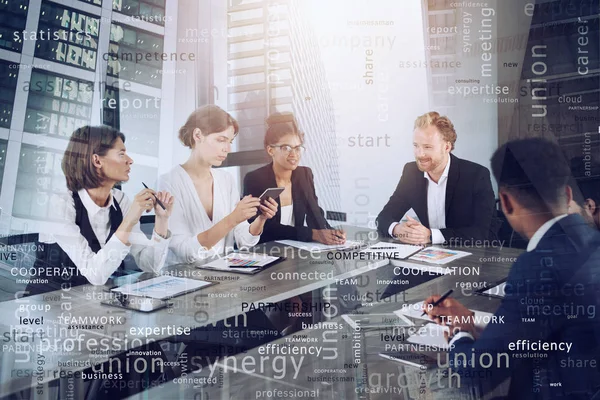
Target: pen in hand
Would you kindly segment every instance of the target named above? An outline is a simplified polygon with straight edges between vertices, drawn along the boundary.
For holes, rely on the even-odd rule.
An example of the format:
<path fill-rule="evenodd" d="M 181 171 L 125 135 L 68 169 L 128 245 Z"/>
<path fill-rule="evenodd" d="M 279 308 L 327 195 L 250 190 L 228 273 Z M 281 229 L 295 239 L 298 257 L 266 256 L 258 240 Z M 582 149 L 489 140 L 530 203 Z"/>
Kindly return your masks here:
<path fill-rule="evenodd" d="M 432 308 L 437 306 L 443 302 L 448 296 L 453 293 L 453 289 L 450 289 L 436 301 L 430 305 L 432 305 Z M 423 313 L 420 315 L 423 316 L 427 314 L 424 310 Z"/>
<path fill-rule="evenodd" d="M 160 201 L 156 195 L 157 194 L 153 194 L 157 202 L 163 209 L 164 210 L 166 210 L 166 208 L 164 204 Z M 147 189 L 149 189 L 147 185 L 146 184 L 142 182 L 143 186 Z"/>

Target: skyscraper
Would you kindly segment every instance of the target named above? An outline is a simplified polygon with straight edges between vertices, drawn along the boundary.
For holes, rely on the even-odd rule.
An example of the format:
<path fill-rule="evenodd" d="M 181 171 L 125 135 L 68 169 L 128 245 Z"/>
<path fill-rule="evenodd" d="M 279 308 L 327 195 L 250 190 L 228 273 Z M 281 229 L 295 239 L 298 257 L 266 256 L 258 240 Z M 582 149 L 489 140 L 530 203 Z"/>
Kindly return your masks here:
<path fill-rule="evenodd" d="M 338 157 L 335 139 L 335 122 L 333 106 L 327 80 L 320 60 L 318 45 L 303 8 L 303 2 L 298 0 L 271 1 L 267 0 L 255 2 L 230 2 L 227 12 L 228 50 L 228 97 L 227 108 L 240 123 L 241 131 L 237 150 L 245 156 L 240 158 L 242 175 L 267 161 L 263 147 L 264 134 L 266 130 L 265 119 L 270 113 L 289 111 L 294 113 L 305 136 L 307 151 L 303 158 L 303 163 L 311 167 L 315 175 L 315 183 L 324 209 L 339 210 L 340 205 Z"/>

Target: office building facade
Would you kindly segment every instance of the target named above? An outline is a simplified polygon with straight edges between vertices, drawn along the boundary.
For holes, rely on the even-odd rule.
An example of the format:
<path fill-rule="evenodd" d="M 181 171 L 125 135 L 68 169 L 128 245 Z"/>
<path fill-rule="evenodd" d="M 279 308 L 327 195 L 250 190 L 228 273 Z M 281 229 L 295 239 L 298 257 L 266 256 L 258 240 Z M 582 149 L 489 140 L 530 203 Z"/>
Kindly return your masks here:
<path fill-rule="evenodd" d="M 238 157 L 233 158 L 241 168 L 242 175 L 269 161 L 265 153 L 263 141 L 266 130 L 265 119 L 271 114 L 277 112 L 293 112 L 305 137 L 306 152 L 303 157 L 303 164 L 311 166 L 315 177 L 315 183 L 322 207 L 329 211 L 340 210 L 338 150 L 335 141 L 335 116 L 329 87 L 320 58 L 318 44 L 308 21 L 302 1 L 295 0 L 277 1 L 266 0 L 254 2 L 230 2 L 227 11 L 227 63 L 228 69 L 227 96 L 227 109 L 240 123 L 241 130 L 238 141 Z"/>

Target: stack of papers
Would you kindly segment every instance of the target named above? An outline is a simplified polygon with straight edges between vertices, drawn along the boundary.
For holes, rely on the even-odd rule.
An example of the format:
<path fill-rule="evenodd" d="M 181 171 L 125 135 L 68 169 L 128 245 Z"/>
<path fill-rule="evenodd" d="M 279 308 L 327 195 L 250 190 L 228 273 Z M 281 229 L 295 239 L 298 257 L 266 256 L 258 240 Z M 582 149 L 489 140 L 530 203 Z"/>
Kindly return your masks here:
<path fill-rule="evenodd" d="M 405 316 L 397 314 L 344 314 L 341 318 L 345 321 L 355 330 L 366 329 L 385 329 L 391 327 L 403 327 L 414 326 L 413 322 L 406 318 Z"/>
<path fill-rule="evenodd" d="M 124 285 L 120 287 L 113 289 L 114 292 L 119 292 L 123 294 L 137 296 L 153 298 L 162 300 L 173 297 L 199 289 L 203 287 L 212 285 L 212 282 L 163 275 L 143 281 Z"/>
<path fill-rule="evenodd" d="M 503 283 L 483 291 L 483 292 L 480 293 L 482 294 L 494 297 L 504 298 L 506 295 L 505 286 L 506 288 L 506 282 L 503 282 Z"/>
<path fill-rule="evenodd" d="M 410 256 L 410 260 L 420 261 L 435 264 L 442 265 L 467 256 L 472 255 L 472 253 L 462 251 L 452 250 L 436 247 L 427 247 L 411 257 Z"/>
<path fill-rule="evenodd" d="M 360 241 L 346 240 L 345 244 L 337 245 L 326 245 L 321 243 L 315 242 L 305 242 L 290 240 L 282 240 L 276 242 L 288 246 L 292 246 L 304 250 L 313 252 L 317 252 L 335 250 L 348 250 L 360 247 L 364 245 L 364 241 Z"/>
<path fill-rule="evenodd" d="M 420 316 L 423 312 L 423 301 L 408 305 L 404 307 L 399 310 L 393 311 L 397 315 L 403 315 L 403 316 L 422 320 L 431 321 L 428 315 Z M 476 327 L 484 328 L 491 319 L 493 314 L 476 310 L 469 310 L 475 313 L 474 319 Z"/>
<path fill-rule="evenodd" d="M 232 252 L 225 256 L 226 257 L 219 258 L 201 266 L 203 268 L 227 272 L 235 272 L 250 273 L 258 271 L 265 266 L 280 259 L 280 257 L 269 256 L 269 255 L 258 253 L 246 253 Z"/>
<path fill-rule="evenodd" d="M 440 349 L 447 350 L 449 347 L 448 343 L 444 336 L 444 332 L 449 332 L 449 328 L 447 326 L 443 326 L 433 323 L 429 323 L 418 330 L 416 334 L 410 336 L 407 340 L 410 343 L 421 345 L 429 346 L 433 346 Z"/>
<path fill-rule="evenodd" d="M 377 255 L 381 255 L 382 257 L 398 259 L 404 259 L 418 252 L 424 248 L 421 246 L 409 245 L 403 244 L 382 242 L 378 242 L 377 244 L 372 245 L 368 248 L 361 252 L 369 253 Z"/>

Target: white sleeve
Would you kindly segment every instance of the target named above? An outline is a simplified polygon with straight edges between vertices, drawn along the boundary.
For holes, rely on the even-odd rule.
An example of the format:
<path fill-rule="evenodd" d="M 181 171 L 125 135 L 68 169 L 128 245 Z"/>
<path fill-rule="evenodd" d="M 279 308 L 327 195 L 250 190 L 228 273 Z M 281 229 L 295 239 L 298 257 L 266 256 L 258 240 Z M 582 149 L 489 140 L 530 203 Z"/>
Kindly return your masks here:
<path fill-rule="evenodd" d="M 52 236 L 78 269 L 80 274 L 86 278 L 92 285 L 103 285 L 120 265 L 130 250 L 130 246 L 123 244 L 114 234 L 101 250 L 94 254 L 86 239 L 81 233 L 79 226 L 75 222 L 76 213 L 73 198 L 54 196 L 51 199 L 51 209 L 55 212 L 59 222 L 46 226 L 52 226 L 51 231 L 47 232 Z"/>
<path fill-rule="evenodd" d="M 163 238 L 153 231 L 152 238 L 148 239 L 145 233 L 141 231 L 140 223 L 138 221 L 132 229 L 128 239 L 131 244 L 131 253 L 134 258 L 136 263 L 139 268 L 146 272 L 158 273 L 164 267 L 169 247 L 169 243 L 171 240 L 171 235 L 168 231 L 167 238 Z M 119 203 L 124 217 L 127 213 L 131 206 L 129 199 L 124 195 Z"/>
<path fill-rule="evenodd" d="M 393 231 L 397 224 L 398 226 L 399 222 L 394 222 L 392 223 L 391 223 L 388 229 L 388 231 L 389 235 L 393 237 Z"/>
<path fill-rule="evenodd" d="M 197 233 L 193 231 L 188 218 L 186 218 L 186 212 L 190 205 L 186 203 L 183 197 L 182 192 L 162 178 L 159 183 L 159 190 L 167 191 L 171 193 L 175 198 L 173 209 L 169 221 L 171 236 L 169 247 L 179 261 L 186 263 L 191 263 L 201 259 L 208 257 L 213 254 L 198 242 Z"/>
<path fill-rule="evenodd" d="M 440 229 L 431 229 L 431 238 L 432 244 L 443 244 L 445 241 L 445 239 Z"/>
<path fill-rule="evenodd" d="M 248 221 L 244 221 L 235 226 L 233 231 L 236 244 L 240 247 L 250 247 L 254 246 L 258 243 L 260 239 L 260 235 L 253 236 L 250 232 L 250 225 Z M 232 182 L 229 183 L 231 184 L 230 191 L 230 200 L 231 204 L 230 213 L 234 210 L 237 204 L 240 200 L 240 195 L 238 190 Z"/>

